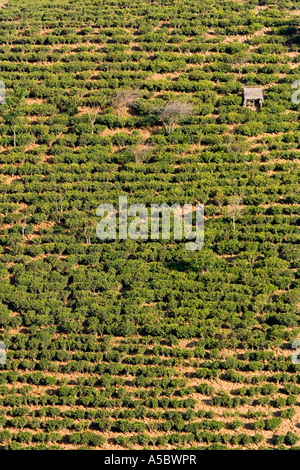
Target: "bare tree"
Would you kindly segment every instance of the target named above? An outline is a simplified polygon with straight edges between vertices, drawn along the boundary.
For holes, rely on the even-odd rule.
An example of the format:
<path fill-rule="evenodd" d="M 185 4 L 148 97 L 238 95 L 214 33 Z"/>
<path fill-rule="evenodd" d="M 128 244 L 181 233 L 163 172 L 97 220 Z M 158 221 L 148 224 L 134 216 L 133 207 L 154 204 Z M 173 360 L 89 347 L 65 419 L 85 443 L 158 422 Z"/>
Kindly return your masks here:
<path fill-rule="evenodd" d="M 228 147 L 228 151 L 234 158 L 235 165 L 237 162 L 237 158 L 239 154 L 247 152 L 249 149 L 250 145 L 243 136 L 237 135 L 235 134 L 237 129 L 238 128 L 234 128 L 231 133 L 229 139 Z"/>
<path fill-rule="evenodd" d="M 137 164 L 142 164 L 140 163 L 147 162 L 151 158 L 152 154 L 153 147 L 149 145 L 145 144 L 141 144 L 143 145 L 136 146 L 131 148 L 131 151 L 134 157 Z"/>
<path fill-rule="evenodd" d="M 227 208 L 228 216 L 229 214 L 232 220 L 233 228 L 234 231 L 236 228 L 236 221 L 239 217 L 242 211 L 242 204 L 241 206 L 242 201 L 242 197 L 238 195 L 233 195 L 229 200 L 229 204 Z"/>
<path fill-rule="evenodd" d="M 85 237 L 86 243 L 86 244 L 90 245 L 91 243 L 91 237 L 93 234 L 95 230 L 95 224 L 92 218 L 87 218 L 84 220 L 83 229 L 83 233 Z"/>
<path fill-rule="evenodd" d="M 95 107 L 97 108 L 89 108 L 88 111 L 89 120 L 90 120 L 92 128 L 92 135 L 94 132 L 94 127 L 96 120 L 97 116 L 99 113 L 101 109 L 100 107 Z"/>
<path fill-rule="evenodd" d="M 59 223 L 61 222 L 61 218 L 63 217 L 64 208 L 65 204 L 64 196 L 60 193 L 56 195 L 55 202 L 56 221 Z"/>
<path fill-rule="evenodd" d="M 235 134 L 236 129 L 233 129 L 232 134 L 231 132 L 228 146 L 229 153 L 230 153 L 234 156 L 234 160 L 236 164 L 237 162 L 237 154 L 239 153 L 240 149 L 240 145 L 239 141 L 237 141 Z"/>
<path fill-rule="evenodd" d="M 88 214 L 84 214 L 76 209 L 72 211 L 72 217 L 66 221 L 66 226 L 71 229 L 75 231 L 75 233 L 85 236 L 85 241 L 87 245 L 91 245 L 91 239 L 95 231 L 96 226 L 97 222 L 96 219 Z"/>
<path fill-rule="evenodd" d="M 25 237 L 25 232 L 27 224 L 27 213 L 26 215 L 25 213 L 24 218 L 22 221 L 22 225 L 21 223 L 22 229 L 22 236 Z"/>
<path fill-rule="evenodd" d="M 158 117 L 163 123 L 169 134 L 172 131 L 178 123 L 182 122 L 188 115 L 192 115 L 194 111 L 192 105 L 186 102 L 178 100 L 171 102 L 167 102 L 162 108 L 158 110 Z"/>
<path fill-rule="evenodd" d="M 138 90 L 126 89 L 128 90 L 122 90 L 116 94 L 112 101 L 112 105 L 116 112 L 118 116 L 124 114 L 127 108 L 134 108 L 136 105 L 137 100 L 141 97 L 141 92 Z"/>
<path fill-rule="evenodd" d="M 243 65 L 246 63 L 249 61 L 249 57 L 247 53 L 241 52 L 242 53 L 238 53 L 232 56 L 231 63 L 232 65 L 236 65 L 238 68 L 238 76 L 239 80 L 241 77 Z"/>
<path fill-rule="evenodd" d="M 22 234 L 23 237 L 25 237 L 27 231 L 28 223 L 28 217 L 32 217 L 34 214 L 36 210 L 36 206 L 29 206 L 31 207 L 27 207 L 22 211 L 21 212 L 23 216 L 21 220 Z"/>

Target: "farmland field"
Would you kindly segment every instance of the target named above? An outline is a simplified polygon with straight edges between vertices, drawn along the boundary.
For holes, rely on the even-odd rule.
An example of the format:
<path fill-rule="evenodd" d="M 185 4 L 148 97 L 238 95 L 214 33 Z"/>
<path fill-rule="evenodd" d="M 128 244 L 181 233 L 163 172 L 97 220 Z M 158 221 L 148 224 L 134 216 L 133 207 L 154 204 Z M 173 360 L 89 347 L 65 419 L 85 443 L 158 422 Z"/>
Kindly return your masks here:
<path fill-rule="evenodd" d="M 0 450 L 93 449 L 123 450 L 134 449 L 300 449 L 300 367 L 291 343 L 300 338 L 299 162 L 300 44 L 300 1 L 285 0 L 10 0 L 0 2 L 0 80 L 5 86 L 5 100 L 0 106 L 0 339 L 6 346 L 6 363 L 0 366 Z M 96 235 L 98 205 L 106 203 L 118 206 L 119 196 L 127 196 L 129 204 L 205 204 L 205 232 L 203 249 L 188 252 L 184 239 L 101 240 Z M 243 105 L 243 87 L 261 87 L 264 99 L 262 107 Z M 172 121 L 168 109 L 175 104 L 180 110 Z"/>

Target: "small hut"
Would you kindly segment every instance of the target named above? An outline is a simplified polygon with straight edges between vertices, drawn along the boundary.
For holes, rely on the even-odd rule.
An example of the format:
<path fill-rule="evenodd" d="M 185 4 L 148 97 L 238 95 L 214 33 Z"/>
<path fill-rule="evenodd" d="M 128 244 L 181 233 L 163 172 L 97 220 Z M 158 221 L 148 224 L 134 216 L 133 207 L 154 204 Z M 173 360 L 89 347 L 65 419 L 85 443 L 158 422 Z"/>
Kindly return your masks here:
<path fill-rule="evenodd" d="M 257 106 L 260 108 L 262 107 L 264 99 L 263 95 L 263 91 L 261 87 L 244 87 L 243 92 L 243 106 L 245 107 L 249 105 L 252 106 Z"/>

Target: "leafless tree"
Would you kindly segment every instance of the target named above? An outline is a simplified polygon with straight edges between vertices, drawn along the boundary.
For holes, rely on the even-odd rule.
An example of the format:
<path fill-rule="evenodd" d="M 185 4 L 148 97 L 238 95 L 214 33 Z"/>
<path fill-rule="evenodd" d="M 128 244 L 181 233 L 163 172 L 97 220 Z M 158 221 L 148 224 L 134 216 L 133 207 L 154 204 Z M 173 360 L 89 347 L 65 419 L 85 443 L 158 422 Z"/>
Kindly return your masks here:
<path fill-rule="evenodd" d="M 94 226 L 92 226 L 87 223 L 87 224 L 84 225 L 83 232 L 86 240 L 86 244 L 90 245 L 91 243 L 91 236 L 94 230 Z"/>
<path fill-rule="evenodd" d="M 24 216 L 24 218 L 23 218 L 21 226 L 22 226 L 22 236 L 25 237 L 25 232 L 27 224 L 27 213 L 25 213 Z"/>
<path fill-rule="evenodd" d="M 248 54 L 244 53 L 238 53 L 234 55 L 233 55 L 231 60 L 231 64 L 234 65 L 236 65 L 238 68 L 238 76 L 239 80 L 241 77 L 243 65 L 249 61 L 249 57 Z"/>
<path fill-rule="evenodd" d="M 21 212 L 23 216 L 21 220 L 22 234 L 22 235 L 24 238 L 26 234 L 26 230 L 28 226 L 28 217 L 32 217 L 34 214 L 36 210 L 36 206 L 30 206 L 32 207 L 27 207 L 22 211 Z"/>
<path fill-rule="evenodd" d="M 239 217 L 242 211 L 242 197 L 238 195 L 235 195 L 229 198 L 229 204 L 227 208 L 228 214 L 231 218 L 232 219 L 233 229 L 234 231 L 236 228 L 236 221 Z"/>
<path fill-rule="evenodd" d="M 163 123 L 166 128 L 168 133 L 172 131 L 178 123 L 182 122 L 187 115 L 192 115 L 194 111 L 193 106 L 189 103 L 178 100 L 171 102 L 167 102 L 162 108 L 158 110 L 158 117 Z"/>
<path fill-rule="evenodd" d="M 61 194 L 57 194 L 55 200 L 56 222 L 57 221 L 59 224 L 61 221 L 61 219 L 63 215 L 65 203 L 64 202 L 64 196 Z"/>
<path fill-rule="evenodd" d="M 131 151 L 134 157 L 137 164 L 141 164 L 141 163 L 149 161 L 152 155 L 152 151 L 153 149 L 150 145 L 144 144 L 137 146 L 131 148 Z"/>
<path fill-rule="evenodd" d="M 95 107 L 97 108 L 89 108 L 88 111 L 89 120 L 90 120 L 92 128 L 92 135 L 94 132 L 94 127 L 96 120 L 97 116 L 99 113 L 101 109 L 100 107 Z"/>
<path fill-rule="evenodd" d="M 84 236 L 86 244 L 89 245 L 91 244 L 91 238 L 95 232 L 96 225 L 97 223 L 96 218 L 91 216 L 88 214 L 83 214 L 77 210 L 73 210 L 73 219 L 69 221 L 69 227 L 75 230 L 75 232 Z"/>
<path fill-rule="evenodd" d="M 239 154 L 243 153 L 248 151 L 250 146 L 248 142 L 242 137 L 244 136 L 236 135 L 236 132 L 237 128 L 234 128 L 231 133 L 229 139 L 228 147 L 228 151 L 232 156 L 233 154 L 235 165 L 237 162 L 237 158 Z"/>
<path fill-rule="evenodd" d="M 239 141 L 237 141 L 235 134 L 236 129 L 233 129 L 232 133 L 231 131 L 228 147 L 229 153 L 231 153 L 234 157 L 235 164 L 237 161 L 237 154 L 239 153 L 240 149 L 240 145 Z"/>
<path fill-rule="evenodd" d="M 127 108 L 134 108 L 136 105 L 137 100 L 141 97 L 141 93 L 139 90 L 127 89 L 126 90 L 122 90 L 117 93 L 113 99 L 112 104 L 118 116 L 124 114 Z"/>

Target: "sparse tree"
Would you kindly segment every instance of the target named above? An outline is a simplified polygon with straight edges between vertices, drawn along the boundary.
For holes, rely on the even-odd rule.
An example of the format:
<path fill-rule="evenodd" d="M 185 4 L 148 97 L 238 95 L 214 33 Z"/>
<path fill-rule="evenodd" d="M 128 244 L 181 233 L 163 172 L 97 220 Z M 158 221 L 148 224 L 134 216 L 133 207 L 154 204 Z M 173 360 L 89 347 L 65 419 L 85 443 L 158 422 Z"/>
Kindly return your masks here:
<path fill-rule="evenodd" d="M 137 100 L 141 97 L 141 93 L 139 90 L 127 89 L 126 90 L 122 90 L 117 93 L 114 97 L 112 101 L 112 105 L 116 112 L 118 116 L 120 116 L 125 113 L 126 109 L 130 108 L 134 108 L 136 105 Z"/>
<path fill-rule="evenodd" d="M 64 210 L 65 209 L 67 205 L 67 201 L 65 199 L 64 195 L 60 193 L 61 194 L 57 194 L 54 201 L 55 207 L 55 214 L 54 216 L 57 222 L 60 223 L 63 216 Z"/>
<path fill-rule="evenodd" d="M 237 163 L 237 159 L 238 155 L 245 152 L 249 150 L 249 144 L 244 137 L 243 137 L 239 135 L 235 135 L 237 128 L 236 128 L 232 130 L 232 131 L 229 138 L 228 148 L 228 152 L 232 155 L 233 155 L 235 164 Z"/>
<path fill-rule="evenodd" d="M 101 109 L 100 107 L 95 107 L 97 108 L 90 107 L 88 110 L 88 116 L 91 124 L 92 130 L 92 135 L 94 132 L 94 127 L 97 117 Z"/>
<path fill-rule="evenodd" d="M 21 219 L 22 235 L 24 238 L 26 234 L 30 233 L 30 225 L 28 225 L 28 217 L 32 217 L 34 214 L 36 210 L 36 206 L 32 205 L 33 206 L 28 207 L 23 211 L 20 212 L 23 214 L 23 218 Z"/>
<path fill-rule="evenodd" d="M 174 129 L 176 125 L 183 121 L 187 116 L 192 115 L 194 111 L 193 106 L 189 103 L 178 100 L 179 101 L 167 102 L 162 108 L 158 110 L 158 117 L 163 123 L 168 133 L 169 133 Z"/>
<path fill-rule="evenodd" d="M 22 226 L 22 236 L 25 237 L 25 233 L 27 224 L 27 213 L 25 213 L 24 216 L 24 218 L 23 218 L 21 226 Z"/>
<path fill-rule="evenodd" d="M 141 163 L 149 161 L 152 155 L 152 147 L 148 145 L 145 144 L 137 146 L 133 147 L 132 147 L 131 151 L 134 157 L 137 164 L 141 164 Z"/>
<path fill-rule="evenodd" d="M 238 195 L 235 195 L 230 198 L 228 207 L 227 208 L 228 213 L 232 220 L 233 228 L 234 231 L 236 228 L 236 221 L 239 217 L 242 211 L 242 197 Z"/>
<path fill-rule="evenodd" d="M 238 78 L 241 79 L 242 69 L 245 63 L 247 63 L 249 60 L 249 55 L 244 52 L 241 52 L 234 54 L 231 59 L 231 64 L 237 66 L 238 68 Z"/>

